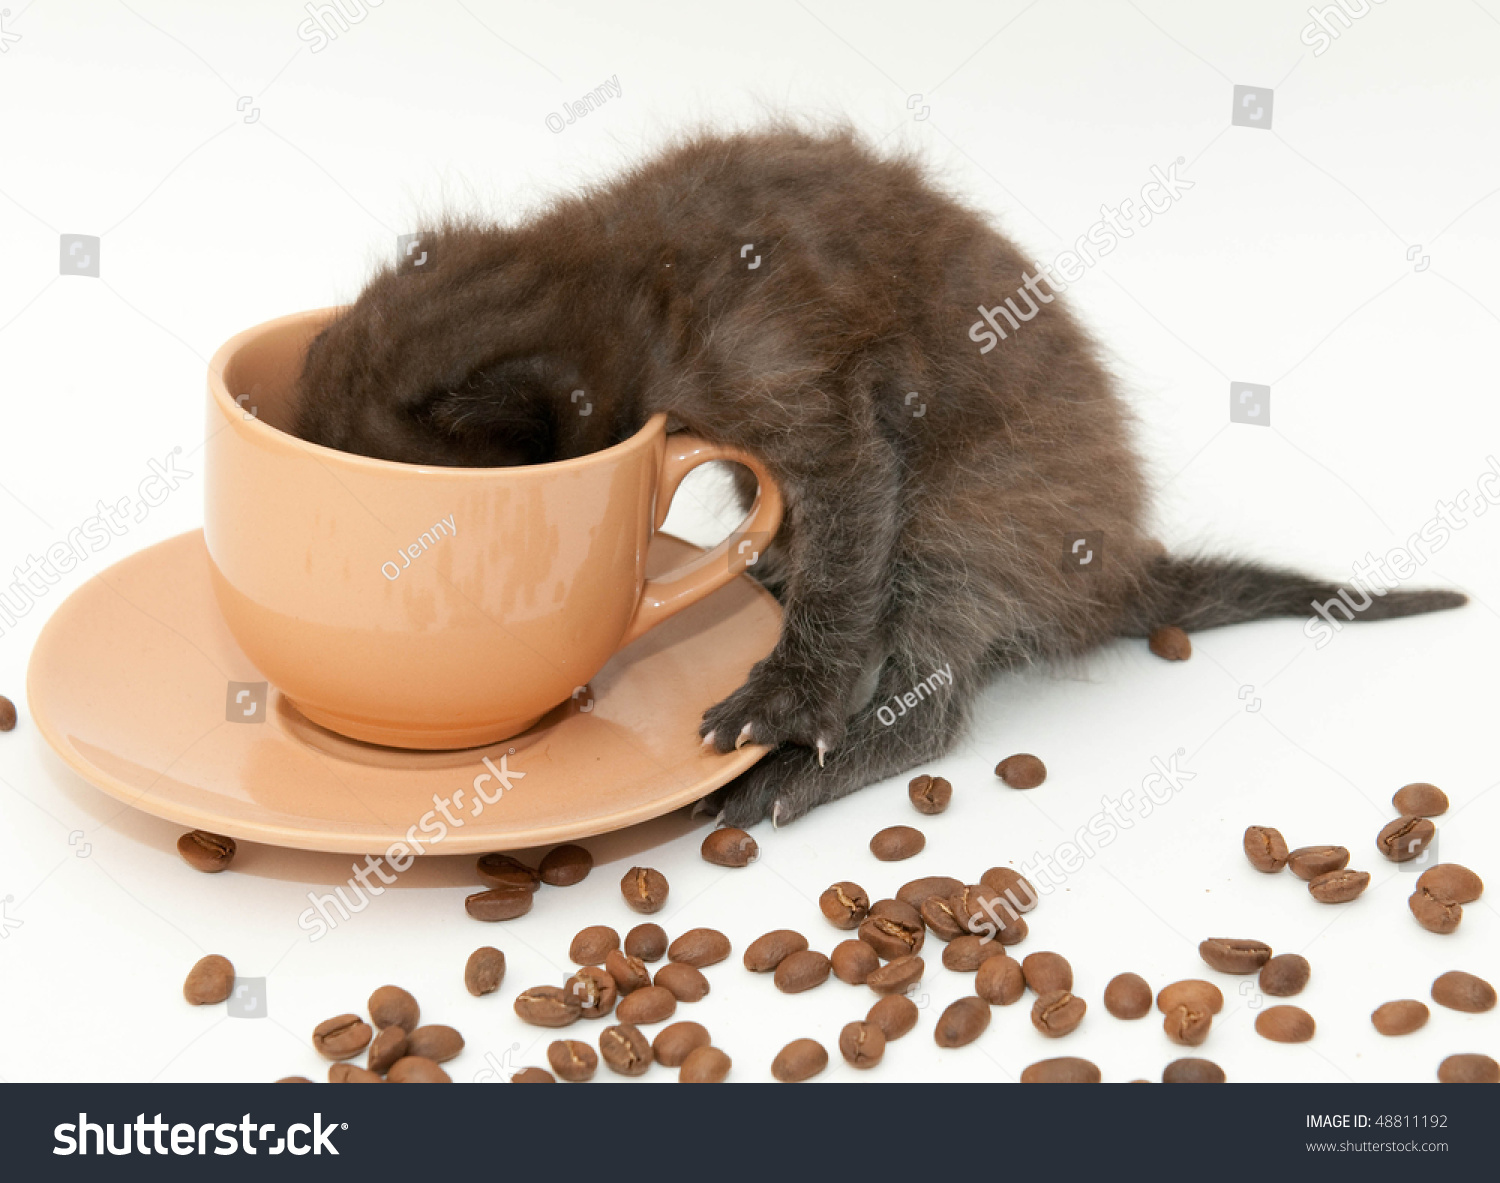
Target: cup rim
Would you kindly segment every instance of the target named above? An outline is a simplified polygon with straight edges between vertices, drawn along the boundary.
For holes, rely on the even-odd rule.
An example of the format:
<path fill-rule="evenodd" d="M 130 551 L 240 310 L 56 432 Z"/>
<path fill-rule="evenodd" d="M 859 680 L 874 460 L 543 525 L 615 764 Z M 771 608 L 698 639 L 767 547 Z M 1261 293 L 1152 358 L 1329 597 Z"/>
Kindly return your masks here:
<path fill-rule="evenodd" d="M 665 435 L 666 412 L 654 412 L 636 433 L 620 442 L 582 456 L 533 464 L 483 467 L 418 464 L 369 457 L 316 444 L 244 414 L 244 408 L 231 397 L 224 379 L 225 369 L 244 348 L 276 328 L 328 318 L 352 306 L 336 305 L 283 315 L 243 329 L 222 343 L 210 358 L 208 366 L 208 391 L 212 401 L 225 420 L 224 426 L 238 431 L 258 447 L 303 454 L 323 462 L 333 462 L 364 473 L 405 479 L 436 478 L 458 481 L 493 480 L 497 475 L 533 472 L 559 472 L 612 462 L 632 450 L 648 446 L 653 435 Z"/>

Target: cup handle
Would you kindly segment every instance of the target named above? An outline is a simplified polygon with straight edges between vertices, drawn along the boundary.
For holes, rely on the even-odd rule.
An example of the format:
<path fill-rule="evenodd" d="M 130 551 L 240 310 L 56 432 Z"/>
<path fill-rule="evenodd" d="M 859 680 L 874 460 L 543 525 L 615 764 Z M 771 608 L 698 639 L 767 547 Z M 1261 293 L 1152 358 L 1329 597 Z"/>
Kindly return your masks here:
<path fill-rule="evenodd" d="M 653 532 L 663 524 L 679 484 L 692 469 L 711 461 L 727 461 L 744 465 L 756 476 L 760 488 L 745 520 L 728 538 L 704 554 L 665 575 L 646 580 L 640 602 L 620 645 L 625 646 L 675 613 L 695 603 L 743 573 L 757 559 L 780 525 L 784 502 L 779 488 L 760 461 L 741 450 L 709 442 L 687 432 L 667 436 L 657 495 Z"/>

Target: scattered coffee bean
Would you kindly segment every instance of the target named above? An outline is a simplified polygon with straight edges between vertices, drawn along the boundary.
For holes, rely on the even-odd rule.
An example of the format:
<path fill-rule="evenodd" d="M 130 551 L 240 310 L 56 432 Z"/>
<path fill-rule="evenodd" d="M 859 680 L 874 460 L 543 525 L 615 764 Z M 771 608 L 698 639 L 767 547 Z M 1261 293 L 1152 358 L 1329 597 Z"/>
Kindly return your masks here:
<path fill-rule="evenodd" d="M 1073 971 L 1067 959 L 1061 955 L 1053 952 L 1037 952 L 1027 956 L 1021 963 L 1026 985 L 1039 995 L 1060 991 L 1071 991 L 1073 984 Z"/>
<path fill-rule="evenodd" d="M 1436 835 L 1436 827 L 1429 819 L 1415 816 L 1402 816 L 1384 826 L 1377 837 L 1376 846 L 1386 858 L 1395 862 L 1405 862 L 1417 858 L 1427 847 Z"/>
<path fill-rule="evenodd" d="M 975 996 L 966 996 L 949 1005 L 938 1018 L 935 1030 L 935 1041 L 939 1047 L 954 1048 L 968 1045 L 980 1036 L 988 1026 L 991 1018 L 991 1005 L 982 998 Z"/>
<path fill-rule="evenodd" d="M 866 1021 L 880 1027 L 888 1042 L 898 1040 L 914 1028 L 919 1018 L 919 1009 L 911 999 L 902 994 L 885 995 L 872 1006 L 866 1017 Z"/>
<path fill-rule="evenodd" d="M 417 1028 L 420 1015 L 420 1008 L 414 996 L 404 989 L 393 985 L 387 985 L 376 989 L 368 998 L 367 1007 L 373 1025 L 379 1030 L 389 1026 L 400 1026 L 409 1033 Z"/>
<path fill-rule="evenodd" d="M 1436 864 L 1424 871 L 1417 881 L 1417 887 L 1428 891 L 1435 897 L 1463 904 L 1474 902 L 1480 898 L 1484 889 L 1483 881 L 1479 876 L 1467 868 L 1455 863 Z"/>
<path fill-rule="evenodd" d="M 183 993 L 186 1001 L 193 1005 L 212 1005 L 225 1001 L 232 991 L 235 975 L 234 967 L 228 959 L 216 954 L 205 956 L 194 964 L 184 982 Z"/>
<path fill-rule="evenodd" d="M 517 1015 L 526 1022 L 534 1025 L 554 1028 L 568 1025 L 579 1019 L 582 1007 L 580 1000 L 573 991 L 561 987 L 545 986 L 535 986 L 522 991 L 514 1001 L 514 1009 Z"/>
<path fill-rule="evenodd" d="M 1408 900 L 1408 906 L 1414 917 L 1423 928 L 1431 932 L 1442 935 L 1450 934 L 1458 928 L 1463 916 L 1462 905 L 1450 899 L 1441 898 L 1419 884 Z"/>
<path fill-rule="evenodd" d="M 491 888 L 502 889 L 518 889 L 534 891 L 541 880 L 538 871 L 510 855 L 498 853 L 481 855 L 476 861 L 476 870 L 481 881 Z"/>
<path fill-rule="evenodd" d="M 1350 858 L 1349 850 L 1341 846 L 1322 845 L 1297 848 L 1290 853 L 1286 863 L 1294 875 L 1306 881 L 1346 868 Z"/>
<path fill-rule="evenodd" d="M 935 936 L 944 941 L 951 941 L 968 934 L 962 923 L 954 914 L 951 900 L 934 896 L 923 901 L 919 908 L 920 915 L 925 925 Z"/>
<path fill-rule="evenodd" d="M 1257 1016 L 1254 1024 L 1256 1031 L 1266 1039 L 1283 1043 L 1304 1042 L 1313 1038 L 1316 1026 L 1313 1016 L 1299 1007 L 1288 1005 L 1279 1005 L 1262 1010 Z"/>
<path fill-rule="evenodd" d="M 1430 1013 L 1429 1008 L 1419 1000 L 1404 999 L 1384 1003 L 1371 1014 L 1371 1022 L 1379 1033 L 1386 1036 L 1400 1036 L 1416 1031 L 1427 1023 Z"/>
<path fill-rule="evenodd" d="M 681 1021 L 669 1025 L 661 1030 L 652 1042 L 654 1060 L 666 1067 L 680 1067 L 696 1049 L 710 1046 L 711 1040 L 708 1030 L 697 1022 Z"/>
<path fill-rule="evenodd" d="M 1186 1006 L 1192 1009 L 1205 1011 L 1212 1015 L 1220 1013 L 1223 1005 L 1223 995 L 1217 986 L 1210 982 L 1199 979 L 1188 979 L 1169 984 L 1158 993 L 1156 1000 L 1157 1007 L 1164 1015 L 1179 1006 Z"/>
<path fill-rule="evenodd" d="M 1325 903 L 1345 903 L 1353 900 L 1363 893 L 1370 881 L 1370 873 L 1345 869 L 1331 872 L 1317 877 L 1309 882 L 1309 892 L 1317 901 Z"/>
<path fill-rule="evenodd" d="M 1495 988 L 1488 981 L 1463 971 L 1449 971 L 1436 978 L 1431 987 L 1431 997 L 1442 1006 L 1467 1013 L 1483 1013 L 1495 1007 L 1497 997 Z"/>
<path fill-rule="evenodd" d="M 486 946 L 476 949 L 467 959 L 464 975 L 465 987 L 471 995 L 478 997 L 497 991 L 504 978 L 506 965 L 504 953 L 493 947 Z"/>
<path fill-rule="evenodd" d="M 1255 973 L 1271 959 L 1272 948 L 1263 942 L 1248 939 L 1226 938 L 1211 938 L 1201 942 L 1199 946 L 1200 957 L 1211 967 L 1223 973 L 1238 974 Z"/>
<path fill-rule="evenodd" d="M 660 910 L 665 905 L 669 891 L 668 881 L 662 873 L 652 868 L 632 867 L 621 879 L 620 887 L 627 906 L 637 912 L 651 914 Z"/>
<path fill-rule="evenodd" d="M 996 940 L 986 938 L 976 934 L 964 934 L 951 941 L 943 951 L 942 962 L 945 968 L 958 972 L 976 971 L 984 961 L 992 957 L 1005 955 L 1005 948 Z"/>
<path fill-rule="evenodd" d="M 944 876 L 931 876 L 911 881 L 901 887 L 896 894 L 896 899 L 920 911 L 923 904 L 929 898 L 947 899 L 962 890 L 963 885 L 959 880 Z"/>
<path fill-rule="evenodd" d="M 200 830 L 194 830 L 182 835 L 177 842 L 178 853 L 186 863 L 194 869 L 206 873 L 218 873 L 228 868 L 235 857 L 237 847 L 235 841 L 231 838 Z"/>
<path fill-rule="evenodd" d="M 378 1032 L 370 1043 L 367 1061 L 367 1069 L 373 1073 L 384 1075 L 394 1063 L 408 1053 L 408 1034 L 401 1026 L 389 1026 Z"/>
<path fill-rule="evenodd" d="M 617 950 L 613 950 L 606 956 L 603 967 L 615 983 L 620 995 L 624 996 L 651 984 L 651 974 L 642 960 Z"/>
<path fill-rule="evenodd" d="M 607 970 L 596 966 L 584 966 L 564 982 L 564 988 L 579 1002 L 581 1018 L 592 1020 L 602 1018 L 612 1012 L 619 993 L 615 980 Z"/>
<path fill-rule="evenodd" d="M 1152 1006 L 1152 993 L 1146 980 L 1139 975 L 1131 972 L 1116 975 L 1106 986 L 1103 999 L 1106 1010 L 1114 1017 L 1126 1020 L 1139 1019 L 1148 1013 Z"/>
<path fill-rule="evenodd" d="M 1266 873 L 1280 872 L 1288 863 L 1288 847 L 1281 833 L 1276 828 L 1252 825 L 1246 829 L 1243 839 L 1243 848 L 1248 860 L 1256 870 Z"/>
<path fill-rule="evenodd" d="M 312 1041 L 316 1050 L 328 1060 L 348 1060 L 362 1051 L 370 1044 L 373 1034 L 372 1028 L 355 1014 L 345 1014 L 323 1021 L 314 1029 Z"/>
<path fill-rule="evenodd" d="M 512 1075 L 510 1083 L 519 1084 L 552 1084 L 557 1083 L 556 1078 L 548 1071 L 539 1067 L 533 1066 L 524 1069 Z"/>
<path fill-rule="evenodd" d="M 1032 789 L 1044 783 L 1048 771 L 1042 761 L 1033 755 L 1024 753 L 1010 756 L 1000 762 L 995 769 L 996 776 L 1009 786 L 1018 789 Z"/>
<path fill-rule="evenodd" d="M 1153 654 L 1168 661 L 1186 661 L 1191 655 L 1191 643 L 1188 634 L 1178 626 L 1162 626 L 1150 631 L 1148 638 L 1148 647 Z"/>
<path fill-rule="evenodd" d="M 981 876 L 980 883 L 1004 896 L 1011 909 L 1018 913 L 1028 912 L 1036 907 L 1039 897 L 1028 880 L 1012 867 L 997 866 L 989 869 Z"/>
<path fill-rule="evenodd" d="M 809 946 L 806 938 L 793 930 L 773 930 L 756 939 L 746 948 L 743 958 L 744 967 L 752 972 L 773 972 L 784 959 L 794 953 L 806 950 Z"/>
<path fill-rule="evenodd" d="M 624 944 L 624 951 L 626 955 L 637 958 L 644 962 L 655 962 L 665 955 L 668 945 L 667 935 L 662 927 L 654 923 L 644 923 L 633 928 L 627 933 Z"/>
<path fill-rule="evenodd" d="M 337 1084 L 348 1083 L 384 1083 L 380 1072 L 361 1067 L 345 1062 L 335 1062 L 329 1066 L 328 1079 L 329 1083 Z"/>
<path fill-rule="evenodd" d="M 1041 995 L 1034 1005 L 1030 1016 L 1034 1027 L 1044 1035 L 1051 1037 L 1065 1036 L 1077 1028 L 1086 1014 L 1086 1003 L 1068 990 L 1060 989 Z"/>
<path fill-rule="evenodd" d="M 610 926 L 596 925 L 582 929 L 574 936 L 569 949 L 569 958 L 578 965 L 600 965 L 610 952 L 620 948 L 620 938 L 618 932 Z"/>
<path fill-rule="evenodd" d="M 0 732 L 8 732 L 14 729 L 17 719 L 17 712 L 13 702 L 7 697 L 0 695 Z"/>
<path fill-rule="evenodd" d="M 820 952 L 809 950 L 802 950 L 790 954 L 779 962 L 774 972 L 774 983 L 780 991 L 791 994 L 800 993 L 821 985 L 827 980 L 831 970 L 831 963 L 828 957 Z"/>
<path fill-rule="evenodd" d="M 879 1063 L 885 1050 L 886 1038 L 883 1031 L 877 1024 L 867 1021 L 857 1021 L 847 1024 L 841 1031 L 838 1044 L 841 1055 L 849 1064 L 857 1069 L 871 1069 Z"/>
<path fill-rule="evenodd" d="M 889 862 L 900 861 L 914 856 L 924 849 L 926 841 L 925 836 L 921 831 L 909 826 L 897 825 L 880 831 L 870 840 L 870 850 L 878 860 Z"/>
<path fill-rule="evenodd" d="M 710 831 L 701 846 L 701 855 L 704 860 L 715 865 L 732 868 L 743 868 L 758 858 L 759 851 L 757 841 L 743 829 L 726 827 Z"/>
<path fill-rule="evenodd" d="M 909 798 L 915 810 L 925 815 L 935 815 L 943 813 L 950 805 L 952 794 L 952 784 L 944 778 L 922 774 L 911 780 L 909 784 Z"/>
<path fill-rule="evenodd" d="M 1305 957 L 1297 954 L 1281 954 L 1271 958 L 1261 967 L 1258 980 L 1260 989 L 1266 994 L 1278 997 L 1296 996 L 1305 988 L 1310 978 L 1310 964 Z"/>
<path fill-rule="evenodd" d="M 837 928 L 844 930 L 856 929 L 868 914 L 870 903 L 868 896 L 859 885 L 847 881 L 833 884 L 822 893 L 819 900 L 820 909 L 827 919 Z"/>
<path fill-rule="evenodd" d="M 1204 1042 L 1210 1032 L 1213 1012 L 1193 1004 L 1178 1004 L 1167 1011 L 1164 1018 L 1163 1028 L 1169 1039 L 1178 1044 L 1195 1047 Z"/>
<path fill-rule="evenodd" d="M 905 992 L 922 979 L 926 965 L 921 957 L 912 954 L 896 958 L 868 974 L 865 984 L 876 993 L 883 995 Z"/>
<path fill-rule="evenodd" d="M 451 1077 L 443 1068 L 434 1062 L 419 1056 L 405 1056 L 392 1065 L 387 1074 L 387 1080 L 392 1083 L 452 1083 Z"/>
<path fill-rule="evenodd" d="M 635 1026 L 626 1023 L 607 1028 L 601 1033 L 599 1042 L 601 1057 L 612 1071 L 625 1076 L 641 1076 L 648 1070 L 654 1058 L 650 1042 L 645 1037 Z"/>
<path fill-rule="evenodd" d="M 1488 1055 L 1471 1053 L 1450 1055 L 1441 1062 L 1438 1071 L 1438 1080 L 1443 1083 L 1476 1083 L 1493 1084 L 1500 1083 L 1500 1063 Z"/>
<path fill-rule="evenodd" d="M 864 984 L 871 973 L 878 969 L 881 963 L 878 955 L 870 945 L 857 939 L 851 939 L 842 942 L 833 949 L 830 959 L 833 973 L 843 982 L 853 985 Z"/>
<path fill-rule="evenodd" d="M 722 1083 L 731 1070 L 732 1062 L 729 1056 L 720 1049 L 712 1046 L 707 1046 L 694 1049 L 683 1062 L 679 1074 L 679 1082 L 685 1084 L 713 1084 Z"/>
<path fill-rule="evenodd" d="M 891 959 L 920 951 L 925 941 L 926 928 L 921 915 L 913 908 L 894 898 L 875 902 L 867 919 L 858 928 L 858 937 L 872 946 L 882 958 Z"/>
<path fill-rule="evenodd" d="M 652 985 L 634 991 L 619 1001 L 615 1013 L 619 1022 L 636 1026 L 653 1024 L 664 1021 L 675 1013 L 678 999 L 670 990 L 663 986 Z"/>
<path fill-rule="evenodd" d="M 594 1080 L 594 1073 L 598 1068 L 598 1054 L 588 1045 L 578 1039 L 556 1039 L 547 1045 L 547 1061 L 560 1080 L 564 1080 L 569 1084 L 581 1084 L 585 1081 Z"/>
<path fill-rule="evenodd" d="M 979 965 L 975 981 L 976 994 L 990 1004 L 1006 1006 L 1018 1001 L 1025 989 L 1025 981 L 1020 963 L 1007 955 L 987 959 Z"/>
<path fill-rule="evenodd" d="M 443 1063 L 456 1057 L 464 1048 L 464 1041 L 460 1033 L 449 1025 L 430 1024 L 417 1028 L 409 1033 L 407 1046 L 409 1054 L 429 1059 L 436 1063 Z"/>
<path fill-rule="evenodd" d="M 312 1082 L 308 1077 L 295 1075 L 277 1079 L 276 1084 L 311 1084 Z"/>
<path fill-rule="evenodd" d="M 1392 804 L 1401 816 L 1432 817 L 1442 815 L 1449 807 L 1449 800 L 1445 793 L 1436 786 L 1425 782 L 1416 782 L 1402 787 L 1393 795 Z"/>
<path fill-rule="evenodd" d="M 564 844 L 549 851 L 540 862 L 538 872 L 541 881 L 553 886 L 563 887 L 575 885 L 585 879 L 593 868 L 593 858 L 588 850 L 578 844 Z"/>
<path fill-rule="evenodd" d="M 679 1002 L 698 1002 L 710 992 L 710 982 L 695 965 L 683 962 L 673 961 L 661 967 L 655 974 L 654 985 L 669 990 Z"/>
<path fill-rule="evenodd" d="M 1040 1084 L 1059 1083 L 1064 1084 L 1087 1083 L 1099 1083 L 1102 1078 L 1100 1069 L 1090 1061 L 1077 1057 L 1058 1057 L 1037 1062 L 1024 1069 L 1020 1078 L 1022 1084 Z"/>
<path fill-rule="evenodd" d="M 788 1043 L 777 1055 L 773 1061 L 772 1072 L 776 1080 L 785 1083 L 795 1083 L 807 1080 L 821 1072 L 828 1064 L 828 1053 L 820 1043 L 812 1039 L 802 1038 Z"/>
<path fill-rule="evenodd" d="M 668 950 L 669 960 L 701 968 L 719 963 L 727 958 L 732 950 L 731 942 L 722 932 L 709 928 L 696 928 L 686 932 L 673 941 Z"/>
<path fill-rule="evenodd" d="M 477 920 L 488 922 L 496 922 L 514 919 L 530 911 L 534 901 L 534 892 L 523 888 L 494 888 L 467 896 L 465 903 L 465 908 L 469 916 Z"/>
<path fill-rule="evenodd" d="M 1184 1058 L 1173 1061 L 1163 1069 L 1162 1082 L 1172 1084 L 1180 1083 L 1193 1084 L 1220 1084 L 1226 1082 L 1226 1074 L 1220 1066 L 1209 1060 L 1197 1058 Z"/>

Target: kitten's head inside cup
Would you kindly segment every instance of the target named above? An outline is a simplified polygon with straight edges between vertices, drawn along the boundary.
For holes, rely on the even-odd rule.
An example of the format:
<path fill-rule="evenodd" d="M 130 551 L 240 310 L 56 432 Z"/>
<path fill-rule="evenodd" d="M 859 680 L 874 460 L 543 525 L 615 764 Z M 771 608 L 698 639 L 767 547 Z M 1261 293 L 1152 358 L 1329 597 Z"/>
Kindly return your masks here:
<path fill-rule="evenodd" d="M 310 720 L 349 737 L 388 746 L 441 750 L 492 743 L 520 733 L 594 676 L 617 650 L 659 622 L 739 575 L 756 552 L 733 543 L 745 534 L 768 539 L 781 522 L 780 492 L 755 457 L 667 429 L 662 414 L 617 445 L 575 459 L 503 469 L 409 465 L 331 450 L 291 435 L 296 387 L 307 347 L 337 308 L 286 316 L 242 332 L 220 347 L 209 366 L 204 529 L 213 586 L 227 625 L 248 657 Z M 646 551 L 682 478 L 694 467 L 716 459 L 746 465 L 761 482 L 756 502 L 742 528 L 711 551 L 663 577 L 645 578 Z"/>

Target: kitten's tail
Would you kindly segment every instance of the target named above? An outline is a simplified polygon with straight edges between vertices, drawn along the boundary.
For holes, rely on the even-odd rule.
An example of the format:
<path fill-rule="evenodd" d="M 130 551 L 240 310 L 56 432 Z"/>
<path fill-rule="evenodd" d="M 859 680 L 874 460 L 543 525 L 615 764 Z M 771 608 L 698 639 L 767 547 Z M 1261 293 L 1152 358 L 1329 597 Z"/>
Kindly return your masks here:
<path fill-rule="evenodd" d="M 1468 602 L 1466 594 L 1445 590 L 1386 590 L 1381 594 L 1356 586 L 1345 586 L 1313 579 L 1298 573 L 1238 560 L 1163 556 L 1152 559 L 1139 595 L 1127 609 L 1120 635 L 1144 636 L 1158 626 L 1175 625 L 1189 632 L 1277 616 L 1321 616 L 1334 621 L 1381 620 L 1460 607 Z"/>

